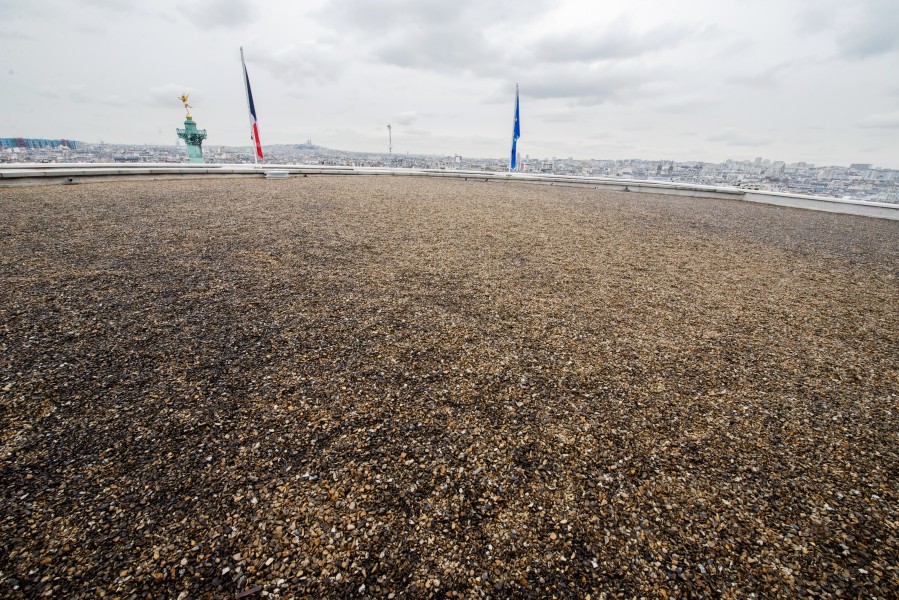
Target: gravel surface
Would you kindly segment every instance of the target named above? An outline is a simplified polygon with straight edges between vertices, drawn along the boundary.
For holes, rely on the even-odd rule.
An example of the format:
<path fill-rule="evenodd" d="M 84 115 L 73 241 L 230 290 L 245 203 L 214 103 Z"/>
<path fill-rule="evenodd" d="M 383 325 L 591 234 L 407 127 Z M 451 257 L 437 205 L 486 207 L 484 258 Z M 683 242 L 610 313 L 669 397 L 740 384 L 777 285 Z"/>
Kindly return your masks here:
<path fill-rule="evenodd" d="M 835 597 L 896 598 L 899 583 L 899 222 L 715 200 L 529 185 L 395 177 L 332 177 L 284 180 L 201 180 L 0 188 L 0 597 L 52 596 L 141 598 L 382 597 Z"/>

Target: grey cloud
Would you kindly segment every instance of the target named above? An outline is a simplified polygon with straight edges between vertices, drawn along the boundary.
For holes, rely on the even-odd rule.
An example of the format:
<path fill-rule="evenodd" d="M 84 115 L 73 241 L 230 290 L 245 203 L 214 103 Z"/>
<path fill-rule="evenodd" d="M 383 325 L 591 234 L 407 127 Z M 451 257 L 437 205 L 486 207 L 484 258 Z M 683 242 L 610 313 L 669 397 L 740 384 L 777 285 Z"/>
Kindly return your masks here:
<path fill-rule="evenodd" d="M 0 39 L 12 41 L 37 41 L 38 38 L 32 34 L 20 31 L 4 30 L 0 30 Z"/>
<path fill-rule="evenodd" d="M 615 137 L 611 132 L 607 131 L 598 131 L 600 132 L 595 132 L 586 136 L 586 140 L 599 140 L 608 141 Z"/>
<path fill-rule="evenodd" d="M 106 23 L 100 23 L 92 21 L 82 23 L 73 25 L 73 29 L 79 33 L 88 36 L 103 36 L 108 34 L 108 27 Z"/>
<path fill-rule="evenodd" d="M 418 138 L 426 138 L 432 136 L 432 132 L 428 130 L 413 128 L 408 129 L 402 129 L 396 132 L 396 135 L 403 136 Z"/>
<path fill-rule="evenodd" d="M 760 146 L 768 144 L 771 140 L 767 138 L 750 134 L 731 128 L 725 128 L 706 138 L 708 141 L 721 142 L 731 146 Z"/>
<path fill-rule="evenodd" d="M 49 87 L 41 87 L 36 90 L 44 97 L 54 100 L 60 99 L 62 95 L 58 89 Z"/>
<path fill-rule="evenodd" d="M 642 32 L 635 31 L 631 19 L 623 18 L 615 21 L 602 31 L 584 31 L 576 33 L 562 33 L 546 37 L 536 43 L 534 53 L 538 60 L 546 62 L 593 62 L 602 60 L 630 58 L 672 47 L 684 41 L 695 33 L 692 28 L 675 25 L 656 28 Z"/>
<path fill-rule="evenodd" d="M 103 105 L 117 107 L 129 106 L 131 104 L 125 99 L 118 95 L 105 96 L 97 93 L 87 86 L 83 84 L 77 84 L 67 87 L 66 92 L 70 101 L 78 104 Z"/>
<path fill-rule="evenodd" d="M 252 62 L 264 68 L 277 78 L 289 84 L 298 84 L 311 81 L 326 83 L 338 80 L 344 71 L 346 63 L 342 57 L 343 53 L 337 48 L 325 43 L 302 42 L 293 43 L 270 54 L 253 57 Z"/>
<path fill-rule="evenodd" d="M 136 19 L 151 16 L 155 18 L 166 18 L 156 8 L 153 4 L 139 0 L 80 0 L 76 9 L 79 16 L 84 12 L 85 20 L 81 25 L 86 33 L 103 33 L 107 31 L 108 21 L 126 19 Z M 85 8 L 93 9 L 90 13 L 85 13 Z M 101 18 L 97 19 L 98 14 Z"/>
<path fill-rule="evenodd" d="M 458 19 L 459 8 L 456 4 L 448 2 L 424 2 L 413 0 L 382 0 L 378 2 L 347 0 L 337 0 L 326 5 L 319 14 L 326 21 L 377 33 L 410 26 L 424 27 L 444 23 Z"/>
<path fill-rule="evenodd" d="M 411 32 L 401 37 L 395 36 L 375 51 L 375 56 L 387 63 L 397 66 L 433 70 L 456 69 L 476 72 L 483 69 L 493 53 L 491 47 L 482 35 L 473 30 L 438 27 L 427 31 L 420 30 Z"/>
<path fill-rule="evenodd" d="M 45 40 L 42 28 L 38 35 L 27 34 L 23 32 L 11 31 L 15 26 L 16 21 L 27 20 L 40 23 L 53 21 L 59 19 L 65 19 L 69 33 L 92 35 L 106 35 L 112 21 L 118 22 L 126 18 L 132 21 L 149 15 L 158 18 L 167 18 L 160 11 L 148 3 L 137 0 L 81 0 L 77 3 L 64 1 L 52 2 L 46 0 L 39 2 L 29 2 L 21 0 L 0 0 L 0 13 L 3 17 L 3 25 L 11 30 L 7 32 L 0 32 L 0 39 Z"/>
<path fill-rule="evenodd" d="M 833 28 L 836 21 L 837 12 L 833 6 L 825 0 L 817 0 L 817 1 L 804 4 L 796 15 L 797 29 L 800 33 L 813 34 L 826 32 Z"/>
<path fill-rule="evenodd" d="M 32 23 L 52 22 L 62 10 L 48 2 L 32 2 L 20 0 L 0 0 L 0 20 L 3 30 L 0 34 L 0 39 L 19 41 L 37 41 L 41 39 L 41 28 L 35 28 Z"/>
<path fill-rule="evenodd" d="M 626 101 L 631 102 L 639 98 L 654 95 L 664 87 L 664 83 L 658 74 L 645 68 L 634 67 L 627 69 L 621 67 L 585 68 L 571 67 L 547 67 L 530 72 L 527 77 L 528 83 L 522 87 L 521 95 L 538 99 L 564 99 L 581 106 L 591 106 L 607 102 Z"/>
<path fill-rule="evenodd" d="M 594 105 L 616 100 L 620 98 L 621 88 L 613 82 L 600 78 L 575 76 L 570 78 L 540 79 L 527 85 L 527 96 L 538 99 L 564 99 L 575 100 L 577 104 L 586 105 Z"/>
<path fill-rule="evenodd" d="M 179 108 L 180 104 L 180 96 L 185 93 L 192 94 L 194 90 L 190 87 L 172 83 L 162 85 L 150 88 L 147 92 L 145 99 L 145 103 L 152 106 L 169 107 Z"/>
<path fill-rule="evenodd" d="M 493 79 L 499 88 L 499 82 L 520 81 L 526 86 L 521 92 L 533 99 L 563 99 L 574 105 L 587 106 L 656 94 L 661 77 L 639 64 L 630 64 L 626 70 L 618 62 L 681 44 L 691 37 L 714 38 L 717 34 L 714 27 L 699 28 L 674 25 L 639 31 L 637 25 L 626 19 L 617 19 L 600 33 L 583 31 L 573 36 L 556 35 L 538 40 L 517 39 L 514 44 L 506 43 L 517 25 L 512 22 L 546 18 L 547 12 L 536 10 L 548 2 L 509 1 L 484 3 L 473 0 L 464 0 L 454 3 L 433 3 L 414 0 L 389 0 L 377 3 L 338 0 L 327 5 L 318 15 L 324 23 L 340 24 L 345 44 L 368 48 L 359 52 L 370 60 L 398 67 L 443 73 L 466 74 Z M 481 97 L 483 102 L 507 102 L 510 93 L 505 86 Z M 602 71 L 584 64 L 610 58 Z"/>
<path fill-rule="evenodd" d="M 753 74 L 737 75 L 729 78 L 728 81 L 738 84 L 760 89 L 770 89 L 781 85 L 781 77 L 784 71 L 790 68 L 793 65 L 789 61 L 785 61 Z"/>
<path fill-rule="evenodd" d="M 376 36 L 395 30 L 407 30 L 411 27 L 425 29 L 456 24 L 470 28 L 473 22 L 490 23 L 498 18 L 506 22 L 528 19 L 533 12 L 550 4 L 549 0 L 494 0 L 488 3 L 477 0 L 457 0 L 453 2 L 428 2 L 420 0 L 381 0 L 374 2 L 367 0 L 334 0 L 323 7 L 317 14 L 322 20 L 342 27 L 348 25 L 357 29 L 369 32 Z"/>
<path fill-rule="evenodd" d="M 434 118 L 436 116 L 432 113 L 423 113 L 413 110 L 409 110 L 398 113 L 394 115 L 391 121 L 393 123 L 406 126 L 410 125 L 422 119 Z"/>
<path fill-rule="evenodd" d="M 459 0 L 455 2 L 422 2 L 418 0 L 387 0 L 375 3 L 350 0 L 337 0 L 328 4 L 317 15 L 322 22 L 335 28 L 345 44 L 357 47 L 356 59 L 367 54 L 371 58 L 389 65 L 440 72 L 461 70 L 482 75 L 492 74 L 501 69 L 506 49 L 493 38 L 491 29 L 507 27 L 516 22 L 531 19 L 538 8 L 549 4 L 548 0 L 507 0 L 485 3 L 474 0 Z"/>
<path fill-rule="evenodd" d="M 207 0 L 192 6 L 189 4 L 184 13 L 194 24 L 200 27 L 213 27 L 236 28 L 246 26 L 256 20 L 257 14 L 253 9 L 250 0 Z"/>
<path fill-rule="evenodd" d="M 90 5 L 107 13 L 128 13 L 140 9 L 143 2 L 122 0 L 81 0 L 82 4 Z"/>
<path fill-rule="evenodd" d="M 717 105 L 721 102 L 719 98 L 713 97 L 709 92 L 703 93 L 696 93 L 692 92 L 684 95 L 674 96 L 658 101 L 655 105 L 658 112 L 665 113 L 688 114 L 696 114 L 710 107 Z"/>
<path fill-rule="evenodd" d="M 857 14 L 850 26 L 838 39 L 842 55 L 851 59 L 864 59 L 894 52 L 899 50 L 899 11 L 894 0 L 867 0 L 856 4 Z"/>
<path fill-rule="evenodd" d="M 640 32 L 627 18 L 617 20 L 601 32 L 585 31 L 574 34 L 559 34 L 540 39 L 529 49 L 526 42 L 516 41 L 513 53 L 502 36 L 502 27 L 509 27 L 511 14 L 522 20 L 533 18 L 534 11 L 524 10 L 520 3 L 506 2 L 485 4 L 467 1 L 455 4 L 438 4 L 401 0 L 360 5 L 344 0 L 328 6 L 335 11 L 328 18 L 333 19 L 342 14 L 352 26 L 355 34 L 366 35 L 371 57 L 388 64 L 408 68 L 436 71 L 458 70 L 482 76 L 514 77 L 514 71 L 523 72 L 531 70 L 535 64 L 574 64 L 609 59 L 627 59 L 673 47 L 696 35 L 715 37 L 714 27 L 698 32 L 692 27 L 673 25 Z"/>
<path fill-rule="evenodd" d="M 717 60 L 728 59 L 745 53 L 749 51 L 757 45 L 757 42 L 748 38 L 740 38 L 725 44 L 713 54 L 713 58 Z"/>
<path fill-rule="evenodd" d="M 575 122 L 583 120 L 583 116 L 572 110 L 565 110 L 561 111 L 543 111 L 539 116 L 539 121 L 546 123 L 566 123 Z"/>
<path fill-rule="evenodd" d="M 68 87 L 67 92 L 70 99 L 78 103 L 86 103 L 91 101 L 91 98 L 88 92 L 88 86 L 81 84 L 77 84 Z"/>
<path fill-rule="evenodd" d="M 859 122 L 858 126 L 867 129 L 899 129 L 899 112 L 893 112 L 893 113 L 873 115 L 866 118 Z"/>
<path fill-rule="evenodd" d="M 393 118 L 391 122 L 403 125 L 409 125 L 416 120 L 416 115 L 415 111 L 404 111 L 406 112 L 400 113 Z"/>
<path fill-rule="evenodd" d="M 52 7 L 38 2 L 30 2 L 19 0 L 0 0 L 0 15 L 3 15 L 5 21 L 24 18 L 35 17 L 42 17 L 52 13 Z"/>

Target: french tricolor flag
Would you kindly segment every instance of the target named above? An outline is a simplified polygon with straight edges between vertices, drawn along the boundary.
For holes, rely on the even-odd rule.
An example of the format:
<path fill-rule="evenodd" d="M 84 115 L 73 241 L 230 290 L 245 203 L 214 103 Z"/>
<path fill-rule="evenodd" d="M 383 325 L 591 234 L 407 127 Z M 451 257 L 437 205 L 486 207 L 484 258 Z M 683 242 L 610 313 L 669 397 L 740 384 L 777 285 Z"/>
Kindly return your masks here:
<path fill-rule="evenodd" d="M 251 130 L 251 136 L 255 145 L 256 157 L 263 160 L 263 154 L 259 134 L 256 112 L 244 58 L 243 49 L 241 46 L 241 58 L 245 82 Z"/>

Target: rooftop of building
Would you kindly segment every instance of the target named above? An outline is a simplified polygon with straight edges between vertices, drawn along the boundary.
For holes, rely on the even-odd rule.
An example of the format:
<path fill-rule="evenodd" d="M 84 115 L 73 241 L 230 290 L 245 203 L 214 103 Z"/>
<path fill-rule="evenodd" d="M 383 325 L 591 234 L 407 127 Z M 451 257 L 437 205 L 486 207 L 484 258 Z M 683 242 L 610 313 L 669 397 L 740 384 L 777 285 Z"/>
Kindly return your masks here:
<path fill-rule="evenodd" d="M 898 587 L 899 467 L 899 222 L 709 198 L 432 177 L 313 177 L 112 182 L 88 185 L 0 187 L 0 540 L 0 590 L 7 598 L 39 595 L 213 597 L 255 592 L 292 596 L 573 596 L 726 597 L 817 595 L 887 597 Z"/>

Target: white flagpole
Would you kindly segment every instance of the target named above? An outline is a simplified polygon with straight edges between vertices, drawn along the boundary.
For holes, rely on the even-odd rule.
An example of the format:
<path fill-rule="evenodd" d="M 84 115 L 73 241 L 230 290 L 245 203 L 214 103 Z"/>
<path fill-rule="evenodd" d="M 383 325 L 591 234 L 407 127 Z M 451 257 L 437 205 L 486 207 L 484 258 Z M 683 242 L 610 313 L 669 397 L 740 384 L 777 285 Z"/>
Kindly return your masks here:
<path fill-rule="evenodd" d="M 514 146 L 514 130 L 515 108 L 515 103 L 513 103 L 513 129 L 512 142 Z M 511 158 L 510 158 L 507 171 L 510 175 L 511 173 Z M 517 86 L 518 84 L 516 82 L 516 92 L 517 90 Z"/>
<path fill-rule="evenodd" d="M 245 93 L 247 106 L 248 116 L 252 117 L 250 109 L 250 104 L 249 95 L 250 93 L 246 68 L 245 64 L 243 48 L 240 47 L 241 60 L 243 73 L 242 73 L 245 85 Z M 257 156 L 255 135 L 252 128 L 252 122 L 251 124 L 251 139 L 253 143 L 252 151 L 254 159 L 254 166 L 258 166 L 258 158 Z"/>

